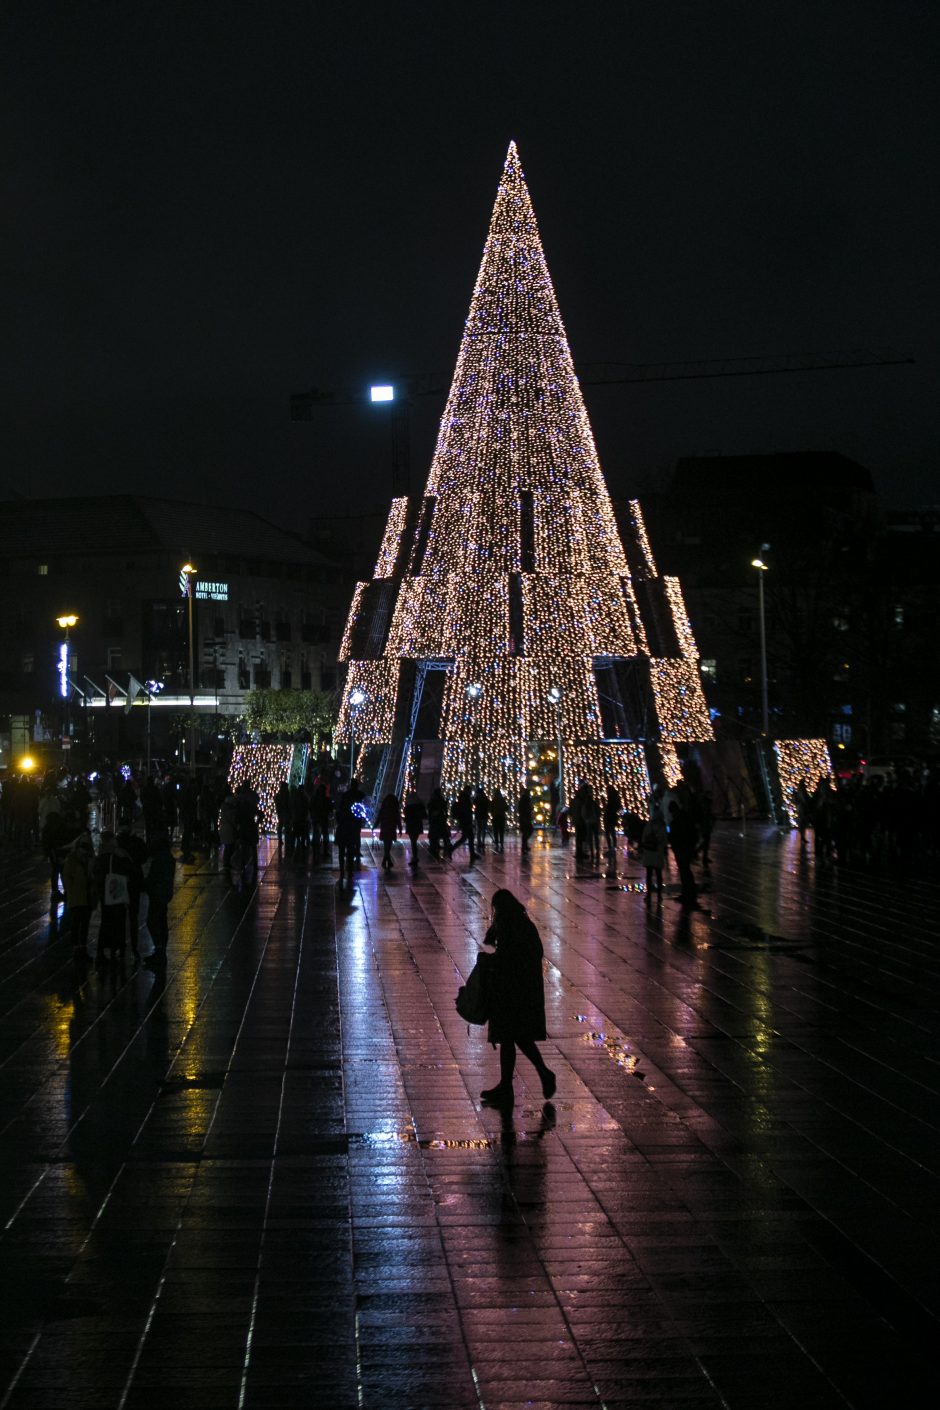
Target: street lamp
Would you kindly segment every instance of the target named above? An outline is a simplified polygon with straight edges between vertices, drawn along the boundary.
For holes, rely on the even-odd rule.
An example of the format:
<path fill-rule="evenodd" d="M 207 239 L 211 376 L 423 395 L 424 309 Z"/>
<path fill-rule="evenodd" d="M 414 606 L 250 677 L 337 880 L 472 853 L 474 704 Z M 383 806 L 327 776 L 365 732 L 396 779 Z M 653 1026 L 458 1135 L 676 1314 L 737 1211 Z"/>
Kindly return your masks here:
<path fill-rule="evenodd" d="M 367 693 L 359 687 L 355 687 L 350 693 L 349 699 L 350 711 L 350 788 L 355 776 L 355 727 L 356 717 L 359 711 L 368 698 Z"/>
<path fill-rule="evenodd" d="M 768 683 L 764 586 L 763 574 L 768 570 L 768 566 L 760 556 L 751 561 L 751 566 L 758 571 L 761 673 L 762 713 L 762 732 L 765 737 L 769 735 Z M 769 550 L 769 544 L 761 544 L 761 553 Z"/>
<path fill-rule="evenodd" d="M 474 749 L 473 760 L 477 788 L 481 787 L 481 775 L 480 740 L 474 733 Z M 471 703 L 475 703 L 481 696 L 483 692 L 482 683 L 472 682 L 466 686 L 466 696 Z"/>
<path fill-rule="evenodd" d="M 145 684 L 148 695 L 148 703 L 146 749 L 146 772 L 149 780 L 151 770 L 151 715 L 153 696 L 163 690 L 164 686 L 162 682 L 148 679 Z"/>
<path fill-rule="evenodd" d="M 410 386 L 384 383 L 369 385 L 369 403 L 382 409 L 379 414 L 387 415 L 389 422 L 393 496 L 398 497 L 408 495 L 410 491 Z"/>
<path fill-rule="evenodd" d="M 60 645 L 59 658 L 60 694 L 64 700 L 64 716 L 65 722 L 64 737 L 67 742 L 66 747 L 70 747 L 71 741 L 70 714 L 69 646 L 69 634 L 72 627 L 76 626 L 79 620 L 79 616 L 73 613 L 60 615 L 56 619 L 57 626 L 64 631 L 64 642 Z"/>
<path fill-rule="evenodd" d="M 181 578 L 185 580 L 186 594 L 188 601 L 188 640 L 190 719 L 189 770 L 191 777 L 195 775 L 195 722 L 194 699 L 194 644 L 193 621 L 194 581 L 198 569 L 188 561 L 180 568 Z"/>
<path fill-rule="evenodd" d="M 558 764 L 557 769 L 558 797 L 558 812 L 560 813 L 564 807 L 564 780 L 562 726 L 562 710 L 563 692 L 560 686 L 553 685 L 548 689 L 547 700 L 555 707 Z"/>

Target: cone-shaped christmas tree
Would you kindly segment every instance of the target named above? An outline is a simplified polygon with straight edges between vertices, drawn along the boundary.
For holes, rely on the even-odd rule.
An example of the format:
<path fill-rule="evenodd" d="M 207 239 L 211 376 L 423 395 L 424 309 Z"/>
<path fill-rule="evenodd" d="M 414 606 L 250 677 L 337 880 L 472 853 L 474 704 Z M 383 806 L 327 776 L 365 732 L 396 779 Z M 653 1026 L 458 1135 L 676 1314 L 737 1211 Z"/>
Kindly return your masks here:
<path fill-rule="evenodd" d="M 713 736 L 698 677 L 697 653 L 677 580 L 658 577 L 638 504 L 633 501 L 626 541 L 622 542 L 602 474 L 515 144 L 510 145 L 424 497 L 394 499 L 373 581 L 356 587 L 342 649 L 349 668 L 337 734 L 348 741 L 352 712 L 357 743 L 386 746 L 376 792 L 440 780 L 450 794 L 465 782 L 500 785 L 514 800 L 522 781 L 543 783 L 554 773 L 560 744 L 567 793 L 581 780 L 617 785 L 626 804 L 640 806 L 649 788 L 648 762 L 671 780 L 679 775 L 675 744 Z"/>

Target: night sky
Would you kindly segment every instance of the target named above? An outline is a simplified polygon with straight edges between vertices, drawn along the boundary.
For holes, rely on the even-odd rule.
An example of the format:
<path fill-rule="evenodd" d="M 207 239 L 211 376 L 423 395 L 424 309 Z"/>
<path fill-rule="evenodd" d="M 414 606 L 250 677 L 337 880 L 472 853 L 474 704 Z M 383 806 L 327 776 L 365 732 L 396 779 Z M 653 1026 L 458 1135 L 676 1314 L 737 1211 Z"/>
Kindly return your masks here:
<path fill-rule="evenodd" d="M 302 530 L 313 514 L 381 507 L 391 493 L 387 428 L 376 409 L 353 405 L 320 411 L 309 425 L 289 421 L 289 393 L 315 386 L 342 394 L 397 373 L 427 373 L 449 383 L 507 144 L 516 138 L 577 368 L 589 380 L 600 361 L 644 362 L 867 349 L 916 359 L 916 366 L 584 390 L 611 492 L 641 494 L 663 484 L 680 455 L 834 449 L 866 463 L 889 505 L 938 503 L 938 67 L 940 6 L 908 0 L 753 0 L 585 4 L 331 4 L 7 0 L 2 17 L 2 256 L 1 495 L 149 492 L 245 505 Z M 423 485 L 443 400 L 424 398 L 414 409 L 413 478 Z"/>

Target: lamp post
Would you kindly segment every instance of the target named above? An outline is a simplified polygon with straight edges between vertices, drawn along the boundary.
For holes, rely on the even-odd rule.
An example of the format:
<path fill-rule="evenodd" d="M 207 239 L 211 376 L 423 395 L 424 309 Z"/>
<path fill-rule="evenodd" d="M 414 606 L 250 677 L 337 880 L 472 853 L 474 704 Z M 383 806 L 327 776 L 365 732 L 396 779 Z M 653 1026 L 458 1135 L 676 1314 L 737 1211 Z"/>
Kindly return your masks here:
<path fill-rule="evenodd" d="M 559 814 L 565 805 L 564 794 L 564 779 L 562 725 L 562 710 L 563 692 L 560 686 L 552 685 L 547 693 L 547 700 L 555 707 L 558 766 L 557 772 L 558 794 L 558 808 Z"/>
<path fill-rule="evenodd" d="M 762 733 L 765 737 L 769 735 L 768 678 L 767 662 L 764 582 L 763 574 L 768 570 L 768 566 L 760 556 L 751 561 L 751 566 L 758 571 L 761 674 Z M 768 549 L 769 545 L 761 544 L 762 553 Z"/>
<path fill-rule="evenodd" d="M 180 571 L 185 580 L 188 603 L 188 653 L 190 710 L 189 751 L 189 773 L 192 778 L 195 774 L 195 733 L 194 688 L 194 638 L 193 627 L 194 579 L 199 569 L 187 561 L 182 567 Z"/>
<path fill-rule="evenodd" d="M 350 788 L 355 776 L 355 727 L 356 717 L 359 711 L 368 698 L 366 692 L 356 686 L 349 695 L 350 717 Z"/>
<path fill-rule="evenodd" d="M 148 694 L 147 732 L 146 743 L 146 773 L 149 780 L 151 770 L 151 715 L 153 696 L 163 690 L 163 683 L 148 678 L 145 684 Z"/>
<path fill-rule="evenodd" d="M 70 629 L 78 624 L 79 618 L 76 614 L 63 614 L 56 618 L 57 625 L 64 631 L 64 641 L 60 649 L 60 694 L 64 699 L 64 737 L 67 742 L 65 747 L 70 748 L 71 742 L 70 715 L 69 645 L 69 637 Z"/>
<path fill-rule="evenodd" d="M 466 686 L 466 697 L 473 705 L 480 698 L 483 692 L 482 684 L 475 681 Z M 480 788 L 481 782 L 479 777 L 481 770 L 479 740 L 474 731 L 474 769 L 476 776 L 476 786 Z"/>

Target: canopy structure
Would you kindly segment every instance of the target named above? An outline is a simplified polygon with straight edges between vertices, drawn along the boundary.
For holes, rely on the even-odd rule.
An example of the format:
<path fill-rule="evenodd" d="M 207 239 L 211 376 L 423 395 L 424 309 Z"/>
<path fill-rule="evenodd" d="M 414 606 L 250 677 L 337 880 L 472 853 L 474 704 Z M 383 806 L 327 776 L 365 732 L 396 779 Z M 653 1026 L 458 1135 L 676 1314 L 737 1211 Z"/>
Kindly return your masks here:
<path fill-rule="evenodd" d="M 625 540 L 621 538 L 602 473 L 515 144 L 510 145 L 424 494 L 393 499 L 373 578 L 355 588 L 341 652 L 348 670 L 338 729 L 340 739 L 382 748 L 373 785 L 376 794 L 416 784 L 424 795 L 438 780 L 449 794 L 466 783 L 502 788 L 514 802 L 522 783 L 535 784 L 542 817 L 548 808 L 548 782 L 562 759 L 565 791 L 588 779 L 597 790 L 614 783 L 627 805 L 640 806 L 649 790 L 650 771 L 678 778 L 677 744 L 713 738 L 699 677 L 697 650 L 677 579 L 658 575 L 638 501 L 631 502 Z"/>

